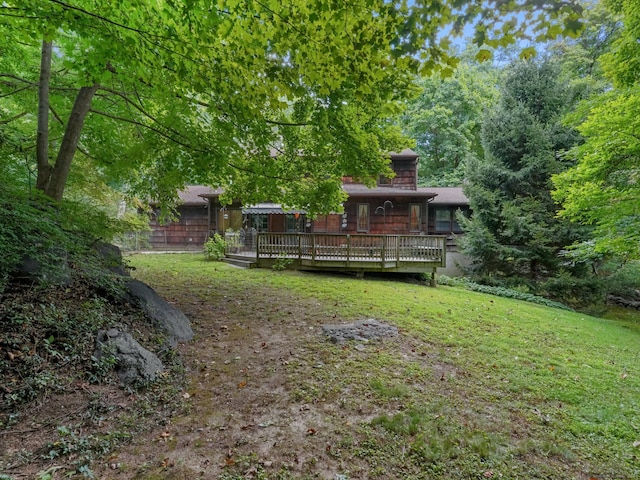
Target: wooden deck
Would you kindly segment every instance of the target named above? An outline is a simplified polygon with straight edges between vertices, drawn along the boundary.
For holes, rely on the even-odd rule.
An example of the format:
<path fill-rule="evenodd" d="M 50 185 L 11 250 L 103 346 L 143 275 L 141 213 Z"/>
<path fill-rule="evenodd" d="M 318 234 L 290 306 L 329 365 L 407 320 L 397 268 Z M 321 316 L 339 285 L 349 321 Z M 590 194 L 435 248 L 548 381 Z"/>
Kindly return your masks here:
<path fill-rule="evenodd" d="M 356 273 L 373 272 L 435 273 L 437 268 L 446 266 L 446 236 L 405 235 L 381 235 L 305 234 L 270 233 L 246 234 L 235 232 L 226 236 L 228 257 L 236 257 L 251 261 L 256 267 L 268 268 L 285 259 L 289 259 L 291 268 L 303 270 L 351 271 Z"/>

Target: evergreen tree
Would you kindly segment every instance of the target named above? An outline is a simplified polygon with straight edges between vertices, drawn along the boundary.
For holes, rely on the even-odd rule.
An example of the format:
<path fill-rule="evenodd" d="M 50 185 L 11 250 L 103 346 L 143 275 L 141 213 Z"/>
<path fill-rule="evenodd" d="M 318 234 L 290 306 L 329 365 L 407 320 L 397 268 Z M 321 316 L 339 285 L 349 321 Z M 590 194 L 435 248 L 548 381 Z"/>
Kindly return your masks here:
<path fill-rule="evenodd" d="M 536 277 L 550 275 L 559 269 L 559 251 L 576 239 L 579 232 L 556 218 L 556 207 L 551 197 L 551 176 L 569 167 L 562 152 L 577 143 L 579 138 L 574 131 L 559 122 L 570 106 L 571 93 L 565 85 L 558 81 L 558 69 L 549 61 L 526 61 L 510 65 L 505 78 L 498 106 L 485 115 L 481 133 L 485 155 L 483 159 L 469 162 L 465 188 L 473 213 L 472 219 L 460 219 L 467 234 L 461 241 L 461 248 L 475 260 L 472 266 L 476 273 Z"/>

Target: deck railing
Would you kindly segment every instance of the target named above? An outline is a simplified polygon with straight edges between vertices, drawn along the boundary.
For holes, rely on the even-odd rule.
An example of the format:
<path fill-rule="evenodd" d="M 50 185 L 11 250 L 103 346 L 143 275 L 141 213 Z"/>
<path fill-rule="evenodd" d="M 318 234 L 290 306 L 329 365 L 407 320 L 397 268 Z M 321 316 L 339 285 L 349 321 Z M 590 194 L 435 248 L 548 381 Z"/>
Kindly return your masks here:
<path fill-rule="evenodd" d="M 446 251 L 446 236 L 400 235 L 334 234 L 259 233 L 254 237 L 250 235 L 242 236 L 235 232 L 230 236 L 226 236 L 227 244 L 227 253 L 255 253 L 256 259 L 284 257 L 307 261 L 332 261 L 345 263 L 356 262 L 379 262 L 383 265 L 390 262 L 425 262 L 438 263 L 444 266 Z"/>

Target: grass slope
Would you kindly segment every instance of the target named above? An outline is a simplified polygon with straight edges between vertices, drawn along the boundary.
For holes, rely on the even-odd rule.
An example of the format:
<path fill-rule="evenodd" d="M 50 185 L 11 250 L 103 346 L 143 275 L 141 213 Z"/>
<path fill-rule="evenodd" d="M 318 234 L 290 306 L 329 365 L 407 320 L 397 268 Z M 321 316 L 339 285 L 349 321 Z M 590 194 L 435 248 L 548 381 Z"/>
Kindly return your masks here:
<path fill-rule="evenodd" d="M 331 344 L 320 338 L 305 345 L 312 360 L 289 371 L 290 383 L 285 393 L 292 402 L 334 402 L 341 415 L 327 415 L 325 422 L 333 422 L 334 442 L 316 461 L 335 464 L 342 478 L 607 478 L 640 479 L 640 322 L 607 320 L 450 287 L 430 287 L 387 280 L 264 270 L 241 270 L 219 263 L 204 261 L 201 255 L 146 255 L 130 258 L 137 277 L 151 284 L 169 299 L 180 297 L 186 291 L 213 306 L 224 301 L 228 315 L 243 313 L 253 321 L 266 321 L 273 315 L 287 316 L 287 311 L 302 307 L 330 324 L 374 317 L 400 327 L 400 336 L 358 349 Z M 304 478 L 300 475 L 286 476 L 286 469 L 273 473 L 257 462 L 253 469 L 256 478 Z M 245 470 L 230 466 L 220 478 L 244 478 Z M 310 465 L 307 478 L 318 478 Z"/>

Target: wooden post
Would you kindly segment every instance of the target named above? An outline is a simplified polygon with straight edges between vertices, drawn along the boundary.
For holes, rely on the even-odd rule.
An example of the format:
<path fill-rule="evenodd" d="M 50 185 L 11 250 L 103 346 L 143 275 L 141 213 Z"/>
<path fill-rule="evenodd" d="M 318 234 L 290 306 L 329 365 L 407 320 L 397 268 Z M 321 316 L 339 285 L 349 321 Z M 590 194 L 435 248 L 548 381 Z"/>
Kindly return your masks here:
<path fill-rule="evenodd" d="M 349 234 L 347 234 L 346 237 L 346 264 L 348 268 L 350 264 L 350 240 L 351 238 Z"/>
<path fill-rule="evenodd" d="M 316 236 L 314 233 L 312 236 L 312 264 L 315 264 L 316 258 L 316 252 L 317 248 L 316 241 Z"/>
<path fill-rule="evenodd" d="M 432 287 L 436 287 L 437 286 L 436 275 L 436 270 L 438 270 L 434 267 L 432 270 L 430 282 L 430 286 Z"/>

